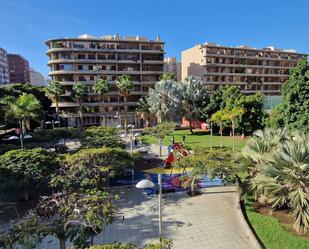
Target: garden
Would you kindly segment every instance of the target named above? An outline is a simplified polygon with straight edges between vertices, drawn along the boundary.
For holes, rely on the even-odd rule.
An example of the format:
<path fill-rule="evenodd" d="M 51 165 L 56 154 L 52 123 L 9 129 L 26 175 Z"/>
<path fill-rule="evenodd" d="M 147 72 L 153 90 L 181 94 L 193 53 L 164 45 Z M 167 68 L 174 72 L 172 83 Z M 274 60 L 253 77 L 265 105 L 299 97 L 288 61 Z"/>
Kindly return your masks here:
<path fill-rule="evenodd" d="M 169 179 L 188 193 L 187 199 L 203 195 L 201 181 L 206 175 L 210 180 L 219 179 L 222 185 L 232 184 L 239 187 L 243 210 L 249 224 L 263 247 L 269 249 L 309 248 L 309 148 L 308 75 L 309 67 L 307 61 L 301 61 L 283 87 L 283 101 L 268 115 L 263 108 L 263 96 L 259 93 L 249 96 L 243 95 L 237 87 L 231 86 L 218 88 L 213 95 L 209 95 L 200 78 L 191 76 L 183 82 L 175 82 L 172 75 L 167 74 L 149 91 L 149 95 L 138 102 L 138 113 L 148 127 L 142 130 L 146 134 L 139 138 L 146 145 L 156 144 L 159 149 L 156 153 L 161 158 L 163 146 L 169 146 L 169 156 L 159 164 L 168 175 L 177 172 L 177 179 Z M 10 209 L 2 208 L 0 214 L 3 218 L 14 209 L 16 219 L 5 225 L 0 236 L 0 246 L 4 248 L 13 248 L 19 246 L 26 248 L 37 248 L 44 239 L 50 236 L 59 240 L 60 249 L 65 249 L 69 243 L 74 248 L 136 248 L 136 245 L 116 243 L 108 245 L 94 245 L 94 238 L 103 232 L 107 225 L 116 221 L 118 194 L 109 190 L 112 178 L 125 176 L 126 171 L 137 167 L 143 170 L 148 161 L 138 152 L 131 153 L 121 135 L 124 131 L 114 127 L 83 127 L 83 99 L 86 95 L 83 83 L 74 85 L 75 99 L 79 106 L 79 124 L 77 128 L 61 127 L 46 127 L 49 110 L 50 100 L 55 103 L 56 109 L 55 117 L 60 126 L 62 122 L 59 116 L 58 103 L 62 90 L 59 82 L 52 82 L 47 89 L 34 89 L 19 85 L 0 88 L 1 99 L 0 103 L 1 121 L 7 121 L 6 126 L 19 127 L 19 136 L 3 137 L 0 147 L 0 156 L 1 198 L 6 203 L 14 202 L 18 204 Z M 121 76 L 117 81 L 120 96 L 129 97 L 132 84 L 129 76 Z M 108 90 L 108 81 L 96 81 L 95 88 L 104 107 L 104 95 Z M 191 125 L 194 120 L 202 120 L 210 124 L 207 130 L 194 130 Z M 182 129 L 177 122 L 184 116 L 189 122 L 189 129 Z M 31 122 L 37 122 L 44 117 L 40 129 L 31 129 Z M 170 248 L 174 242 L 169 240 L 161 242 L 161 247 Z M 160 248 L 160 243 L 145 245 L 145 248 Z M 79 145 L 72 149 L 67 146 L 72 140 Z M 158 120 L 158 125 L 149 127 L 154 117 Z M 127 116 L 123 127 L 127 131 L 128 123 Z M 151 170 L 159 165 L 151 165 Z"/>

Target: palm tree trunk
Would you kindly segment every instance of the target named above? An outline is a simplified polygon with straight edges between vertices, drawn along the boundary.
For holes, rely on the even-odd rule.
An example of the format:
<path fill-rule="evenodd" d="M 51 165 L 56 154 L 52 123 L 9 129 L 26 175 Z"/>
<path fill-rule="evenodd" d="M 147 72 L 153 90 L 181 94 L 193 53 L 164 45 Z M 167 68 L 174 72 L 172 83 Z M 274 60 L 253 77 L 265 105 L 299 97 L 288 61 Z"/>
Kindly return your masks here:
<path fill-rule="evenodd" d="M 127 132 L 128 121 L 127 110 L 127 98 L 128 97 L 124 96 L 124 105 L 125 119 L 124 128 L 125 126 L 125 131 Z"/>
<path fill-rule="evenodd" d="M 79 100 L 79 109 L 80 123 L 80 131 L 83 131 L 83 115 L 82 106 L 82 102 L 83 101 Z"/>
<path fill-rule="evenodd" d="M 223 128 L 221 125 L 220 130 L 220 137 L 221 135 L 220 144 L 221 142 L 220 146 L 222 149 L 223 145 Z"/>
<path fill-rule="evenodd" d="M 233 120 L 232 123 L 232 129 L 233 143 L 233 153 L 235 150 L 235 126 Z"/>
<path fill-rule="evenodd" d="M 64 235 L 58 235 L 58 237 L 60 245 L 60 249 L 66 249 L 66 240 Z"/>
<path fill-rule="evenodd" d="M 59 110 L 59 103 L 60 102 L 56 101 L 56 114 L 59 128 L 60 127 L 61 127 L 60 119 Z"/>

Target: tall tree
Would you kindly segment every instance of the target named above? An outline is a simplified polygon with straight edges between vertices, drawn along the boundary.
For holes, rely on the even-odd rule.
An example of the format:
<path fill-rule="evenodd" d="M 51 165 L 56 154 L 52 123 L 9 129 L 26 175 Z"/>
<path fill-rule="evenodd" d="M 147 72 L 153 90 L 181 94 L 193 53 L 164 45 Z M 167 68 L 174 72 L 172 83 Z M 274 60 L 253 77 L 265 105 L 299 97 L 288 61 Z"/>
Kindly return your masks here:
<path fill-rule="evenodd" d="M 182 97 L 182 107 L 184 114 L 184 115 L 189 122 L 189 128 L 191 133 L 193 133 L 192 125 L 192 121 L 199 118 L 200 110 L 209 102 L 209 98 L 206 86 L 205 85 L 200 77 L 193 76 L 189 76 L 181 83 L 180 84 L 180 90 Z"/>
<path fill-rule="evenodd" d="M 211 95 L 209 102 L 205 108 L 203 108 L 202 113 L 202 118 L 205 120 L 210 119 L 212 115 L 221 109 L 232 109 L 235 104 L 243 95 L 237 86 L 231 86 L 225 85 L 227 86 L 222 86 L 214 92 L 215 93 Z"/>
<path fill-rule="evenodd" d="M 85 96 L 86 96 L 88 91 L 87 90 L 87 86 L 84 84 L 80 82 L 74 84 L 72 90 L 73 88 L 73 93 L 76 100 L 79 106 L 79 128 L 82 132 L 83 128 L 83 100 Z"/>
<path fill-rule="evenodd" d="M 46 95 L 51 101 L 55 103 L 56 108 L 56 112 L 58 123 L 59 121 L 59 127 L 60 125 L 59 106 L 59 104 L 60 96 L 63 94 L 64 90 L 62 85 L 57 81 L 51 81 L 49 85 L 45 88 Z"/>
<path fill-rule="evenodd" d="M 100 111 L 100 116 L 104 115 L 103 116 L 103 123 L 106 127 L 106 121 L 105 112 L 104 107 L 105 109 L 104 101 L 105 93 L 106 95 L 109 91 L 109 84 L 107 80 L 101 79 L 99 79 L 94 82 L 93 89 L 94 93 L 98 94 L 99 99 L 101 104 Z"/>
<path fill-rule="evenodd" d="M 276 108 L 278 112 L 277 113 L 276 117 L 278 125 L 282 125 L 290 129 L 299 129 L 309 133 L 309 76 L 309 64 L 306 58 L 298 62 L 298 66 L 293 69 L 289 78 L 284 84 L 282 93 L 283 97 L 281 104 Z"/>
<path fill-rule="evenodd" d="M 120 75 L 122 76 L 118 76 L 116 80 L 116 85 L 118 89 L 120 95 L 123 96 L 124 100 L 125 121 L 125 131 L 127 131 L 128 122 L 127 109 L 127 99 L 130 94 L 130 92 L 133 88 L 134 86 L 132 81 L 131 80 L 130 76 L 126 75 Z"/>
<path fill-rule="evenodd" d="M 16 99 L 14 98 L 10 98 L 6 103 L 6 116 L 9 118 L 17 119 L 20 126 L 21 132 L 22 134 L 26 129 L 26 122 L 30 120 L 31 119 L 35 119 L 38 117 L 41 107 L 40 103 L 36 98 L 35 96 L 31 94 L 24 93 Z"/>
<path fill-rule="evenodd" d="M 236 103 L 236 105 L 243 109 L 244 109 L 244 113 L 239 117 L 238 118 L 236 122 L 237 130 L 243 134 L 244 135 L 248 135 L 252 134 L 255 130 L 262 129 L 264 128 L 264 124 L 266 117 L 266 113 L 264 109 L 263 100 L 263 95 L 260 93 L 255 93 L 257 94 L 246 96 L 242 96 Z"/>
<path fill-rule="evenodd" d="M 161 80 L 155 84 L 154 89 L 150 88 L 149 91 L 148 102 L 150 107 L 150 111 L 156 115 L 159 123 L 167 121 L 172 121 L 175 116 L 181 113 L 181 93 L 179 89 L 179 85 L 175 82 L 170 80 Z"/>

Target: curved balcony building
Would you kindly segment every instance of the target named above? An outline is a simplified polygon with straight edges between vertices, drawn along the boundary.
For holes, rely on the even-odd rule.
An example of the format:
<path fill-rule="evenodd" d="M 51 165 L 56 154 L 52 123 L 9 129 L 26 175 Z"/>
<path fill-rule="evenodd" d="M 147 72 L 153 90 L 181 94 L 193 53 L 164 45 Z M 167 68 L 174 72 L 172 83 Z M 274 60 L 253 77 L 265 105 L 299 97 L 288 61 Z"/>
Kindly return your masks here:
<path fill-rule="evenodd" d="M 82 82 L 88 86 L 88 95 L 84 100 L 84 108 L 85 116 L 83 122 L 85 126 L 90 125 L 112 125 L 123 124 L 124 120 L 124 104 L 123 99 L 118 93 L 115 83 L 117 76 L 122 75 L 129 75 L 134 84 L 134 87 L 128 99 L 128 112 L 129 122 L 138 126 L 142 125 L 142 121 L 137 117 L 135 109 L 136 103 L 141 96 L 148 94 L 149 87 L 153 87 L 163 73 L 164 57 L 164 44 L 158 36 L 155 40 L 150 40 L 145 37 L 136 36 L 132 37 L 115 35 L 110 35 L 98 37 L 87 35 L 83 35 L 76 38 L 69 38 L 51 39 L 45 42 L 48 47 L 47 54 L 49 57 L 48 65 L 50 68 L 50 75 L 52 79 L 58 81 L 64 86 L 65 92 L 60 99 L 60 110 L 61 116 L 69 126 L 77 126 L 77 119 L 78 107 L 72 95 L 72 88 L 75 83 Z M 105 79 L 109 81 L 110 85 L 110 92 L 105 96 L 104 107 L 100 104 L 97 94 L 93 93 L 92 86 L 96 79 Z"/>

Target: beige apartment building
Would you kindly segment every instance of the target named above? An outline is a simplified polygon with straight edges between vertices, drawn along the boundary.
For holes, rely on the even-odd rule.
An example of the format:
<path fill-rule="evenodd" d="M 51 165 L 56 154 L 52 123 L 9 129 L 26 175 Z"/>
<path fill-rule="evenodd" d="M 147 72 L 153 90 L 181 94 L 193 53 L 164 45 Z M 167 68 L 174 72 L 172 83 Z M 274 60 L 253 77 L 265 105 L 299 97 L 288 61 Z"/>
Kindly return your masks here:
<path fill-rule="evenodd" d="M 176 57 L 168 57 L 164 58 L 164 72 L 174 73 L 173 74 L 175 75 L 175 79 L 179 82 L 181 81 L 181 62 L 177 61 Z"/>
<path fill-rule="evenodd" d="M 84 125 L 103 125 L 102 113 L 104 113 L 106 125 L 116 125 L 124 123 L 124 102 L 123 97 L 119 95 L 115 83 L 117 76 L 122 75 L 129 75 L 134 84 L 134 88 L 131 92 L 127 101 L 129 123 L 139 126 L 142 125 L 142 120 L 140 120 L 135 111 L 137 100 L 148 93 L 148 89 L 154 86 L 155 82 L 159 81 L 160 77 L 163 73 L 164 57 L 164 44 L 158 36 L 155 40 L 150 40 L 145 37 L 135 36 L 131 37 L 127 36 L 109 35 L 98 37 L 87 35 L 82 35 L 77 38 L 71 38 L 51 39 L 46 42 L 48 49 L 47 54 L 50 59 L 48 63 L 50 70 L 49 74 L 52 79 L 60 82 L 65 87 L 65 93 L 61 96 L 59 105 L 61 117 L 71 126 L 77 126 L 78 110 L 78 106 L 72 94 L 72 86 L 78 82 L 82 82 L 88 86 L 88 96 L 84 100 Z M 109 81 L 110 85 L 110 91 L 105 98 L 105 106 L 103 112 L 100 109 L 100 101 L 97 95 L 93 91 L 92 87 L 95 79 L 105 79 Z"/>
<path fill-rule="evenodd" d="M 262 92 L 265 96 L 277 96 L 281 95 L 281 89 L 283 84 L 289 77 L 289 71 L 296 66 L 300 59 L 307 57 L 307 55 L 299 53 L 292 49 L 278 49 L 273 47 L 269 47 L 258 49 L 246 46 L 233 47 L 221 46 L 215 43 L 211 43 L 207 42 L 193 47 L 182 52 L 182 80 L 189 75 L 196 75 L 202 77 L 210 93 L 212 93 L 222 85 L 234 85 L 239 87 L 241 91 L 247 94 L 252 94 L 258 91 Z"/>

